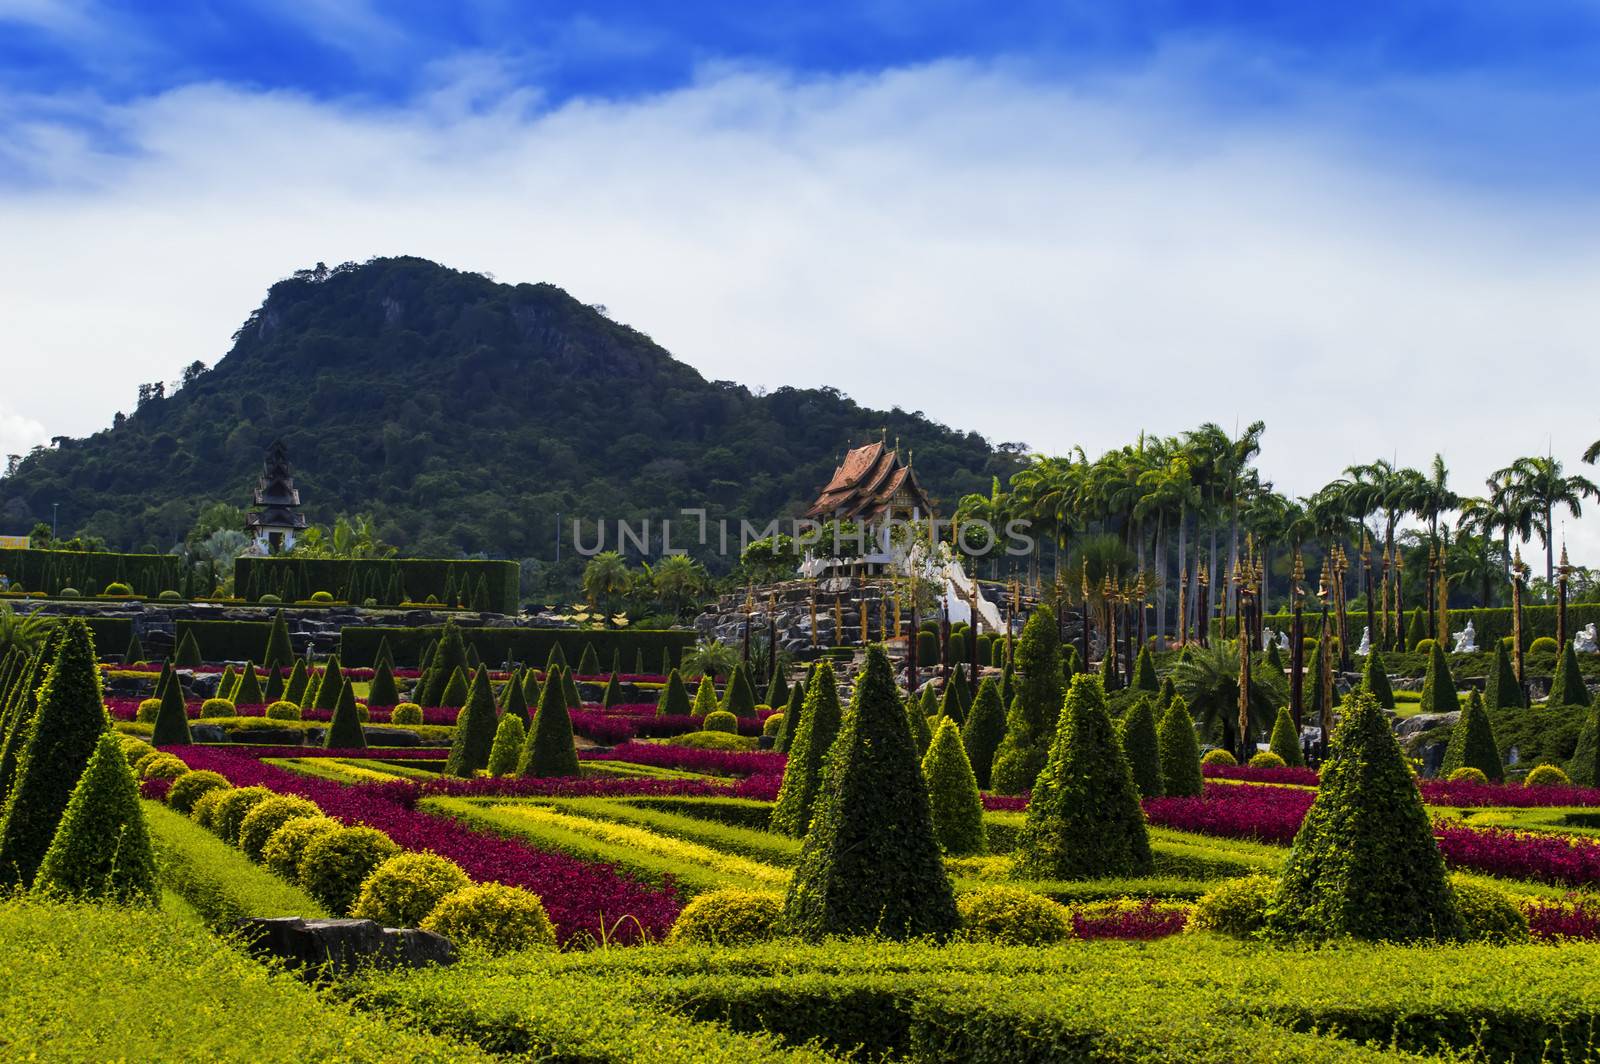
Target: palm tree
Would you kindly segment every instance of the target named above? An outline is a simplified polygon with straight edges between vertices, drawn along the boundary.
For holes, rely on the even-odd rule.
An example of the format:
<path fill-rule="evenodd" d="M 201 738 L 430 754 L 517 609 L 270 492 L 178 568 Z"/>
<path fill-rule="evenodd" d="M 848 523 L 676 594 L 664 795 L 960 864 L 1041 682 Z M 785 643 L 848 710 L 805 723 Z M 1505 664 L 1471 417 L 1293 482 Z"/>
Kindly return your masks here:
<path fill-rule="evenodd" d="M 1192 647 L 1189 659 L 1178 664 L 1172 674 L 1174 685 L 1199 720 L 1206 734 L 1213 734 L 1220 725 L 1222 746 L 1230 750 L 1238 748 L 1237 726 L 1239 703 L 1239 649 L 1236 642 L 1218 639 L 1208 648 Z M 1287 703 L 1284 677 L 1253 662 L 1251 674 L 1251 694 L 1248 710 L 1252 728 L 1259 734 L 1271 729 L 1279 707 Z"/>
<path fill-rule="evenodd" d="M 651 589 L 655 596 L 670 608 L 675 617 L 682 617 L 685 606 L 696 601 L 707 589 L 709 582 L 704 567 L 686 554 L 673 554 L 662 558 L 650 571 Z"/>
<path fill-rule="evenodd" d="M 38 615 L 18 615 L 9 603 L 0 602 L 0 658 L 4 658 L 13 649 L 27 654 L 39 646 L 52 622 Z"/>
<path fill-rule="evenodd" d="M 1557 508 L 1565 507 L 1574 518 L 1581 517 L 1583 498 L 1600 498 L 1600 488 L 1586 478 L 1578 475 L 1565 475 L 1561 462 L 1552 456 L 1520 458 L 1494 475 L 1506 481 L 1512 496 L 1528 506 L 1534 513 L 1534 527 L 1545 547 L 1547 564 L 1546 584 L 1551 586 L 1554 581 L 1554 513 Z"/>
<path fill-rule="evenodd" d="M 613 612 L 617 599 L 628 592 L 631 583 L 626 560 L 617 551 L 607 551 L 596 554 L 587 564 L 582 577 L 582 587 L 589 605 L 608 614 Z"/>
<path fill-rule="evenodd" d="M 1600 460 L 1600 439 L 1588 446 L 1581 459 L 1588 464 L 1594 464 Z"/>
<path fill-rule="evenodd" d="M 681 674 L 686 677 L 701 675 L 711 676 L 716 681 L 728 677 L 740 659 L 733 647 L 714 641 L 706 641 L 683 653 L 680 663 Z"/>
<path fill-rule="evenodd" d="M 1441 455 L 1435 454 L 1428 472 L 1414 483 L 1409 501 L 1412 511 L 1427 522 L 1431 538 L 1437 543 L 1439 536 L 1439 518 L 1443 513 L 1454 510 L 1460 505 L 1460 497 L 1447 487 L 1448 472 Z"/>
<path fill-rule="evenodd" d="M 1178 530 L 1177 556 L 1180 564 L 1180 579 L 1186 548 L 1187 515 L 1190 508 L 1198 503 L 1199 495 L 1193 484 L 1188 458 L 1178 447 L 1176 439 L 1161 440 L 1153 449 L 1156 464 L 1140 473 L 1137 481 L 1141 494 L 1134 511 L 1136 518 L 1142 521 L 1155 518 L 1154 557 L 1156 569 L 1157 612 L 1156 635 L 1166 635 L 1168 581 L 1166 573 L 1167 558 L 1166 539 L 1168 525 L 1175 523 Z"/>

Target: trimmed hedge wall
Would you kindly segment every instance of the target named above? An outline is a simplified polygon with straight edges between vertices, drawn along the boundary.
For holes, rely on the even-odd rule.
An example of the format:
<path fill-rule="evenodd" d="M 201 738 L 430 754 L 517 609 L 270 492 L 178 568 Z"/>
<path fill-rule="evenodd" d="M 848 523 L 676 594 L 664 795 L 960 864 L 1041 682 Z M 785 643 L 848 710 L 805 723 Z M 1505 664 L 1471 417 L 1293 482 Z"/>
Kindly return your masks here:
<path fill-rule="evenodd" d="M 1512 610 L 1507 607 L 1485 609 L 1477 608 L 1449 610 L 1451 637 L 1463 631 L 1469 621 L 1474 623 L 1477 646 L 1481 650 L 1492 650 L 1494 640 L 1512 635 Z M 1523 637 L 1526 644 L 1541 636 L 1555 637 L 1558 608 L 1554 605 L 1531 605 L 1524 607 Z M 1600 604 L 1585 603 L 1568 605 L 1568 638 L 1590 623 L 1600 624 Z M 1365 610 L 1350 609 L 1348 619 L 1352 643 L 1358 642 L 1361 629 L 1367 623 Z M 1318 636 L 1320 629 L 1320 613 L 1307 608 L 1303 614 L 1304 631 L 1308 637 Z M 1288 632 L 1292 623 L 1292 614 L 1276 613 L 1265 617 L 1265 626 Z M 1407 610 L 1405 620 L 1408 625 L 1412 610 Z M 1375 611 L 1374 619 L 1377 623 L 1380 619 Z M 1335 617 L 1330 610 L 1330 624 Z"/>
<path fill-rule="evenodd" d="M 86 596 L 102 593 L 110 582 L 127 583 L 138 597 L 154 599 L 162 590 L 183 590 L 184 572 L 179 558 L 173 555 L 136 554 L 0 548 L 0 572 L 25 591 L 41 591 L 53 595 L 65 587 L 73 587 Z"/>
<path fill-rule="evenodd" d="M 271 621 L 195 620 L 177 620 L 175 624 L 175 637 L 180 644 L 186 634 L 193 634 L 204 661 L 263 661 L 272 626 Z"/>
<path fill-rule="evenodd" d="M 328 591 L 336 600 L 360 604 L 369 597 L 384 605 L 426 601 L 431 594 L 441 604 L 459 603 L 465 607 L 506 614 L 516 614 L 520 601 L 520 566 L 513 561 L 401 559 L 359 560 L 243 557 L 236 563 L 235 584 L 241 598 L 256 603 L 261 595 L 271 593 L 288 602 L 309 598 L 315 591 Z"/>
<path fill-rule="evenodd" d="M 682 654 L 697 641 L 694 631 L 656 630 L 595 631 L 567 629 L 457 626 L 465 640 L 476 648 L 482 661 L 498 665 L 508 657 L 541 668 L 547 661 L 553 644 L 559 643 L 568 661 L 577 661 L 586 644 L 592 644 L 601 661 L 609 661 L 614 651 L 620 654 L 622 662 L 632 662 L 641 650 L 648 667 L 658 667 L 665 649 L 676 666 L 681 660 Z M 442 626 L 414 627 L 351 626 L 341 630 L 340 657 L 346 667 L 371 667 L 380 641 L 386 639 L 399 667 L 416 667 L 426 649 L 438 639 Z"/>

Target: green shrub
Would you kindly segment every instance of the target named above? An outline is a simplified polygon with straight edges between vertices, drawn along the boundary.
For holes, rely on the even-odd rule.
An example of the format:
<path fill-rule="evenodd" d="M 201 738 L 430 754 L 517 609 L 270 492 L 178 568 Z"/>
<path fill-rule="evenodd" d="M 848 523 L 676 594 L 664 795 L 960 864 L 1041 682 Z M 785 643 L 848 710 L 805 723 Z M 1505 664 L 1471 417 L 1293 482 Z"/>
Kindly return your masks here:
<path fill-rule="evenodd" d="M 257 602 L 263 605 L 276 605 L 281 604 L 282 598 L 275 594 L 267 593 L 259 596 Z"/>
<path fill-rule="evenodd" d="M 1159 738 L 1163 793 L 1168 796 L 1200 796 L 1203 786 L 1198 739 L 1193 721 L 1186 702 L 1181 696 L 1174 694 L 1161 720 Z"/>
<path fill-rule="evenodd" d="M 227 789 L 231 786 L 222 774 L 209 770 L 198 770 L 184 773 L 175 779 L 168 791 L 166 801 L 171 808 L 186 815 L 192 811 L 197 800 L 203 795 L 213 790 Z"/>
<path fill-rule="evenodd" d="M 306 846 L 315 838 L 341 829 L 342 825 L 332 818 L 321 816 L 310 816 L 287 820 L 271 835 L 261 850 L 262 863 L 276 874 L 292 882 L 298 882 L 302 857 Z"/>
<path fill-rule="evenodd" d="M 790 686 L 787 703 L 781 714 L 782 724 L 774 738 L 773 751 L 788 754 L 802 714 L 807 690 L 808 678 Z"/>
<path fill-rule="evenodd" d="M 713 679 L 708 675 L 703 675 L 700 680 L 692 707 L 692 715 L 698 717 L 704 717 L 717 710 L 718 706 Z"/>
<path fill-rule="evenodd" d="M 990 886 L 960 895 L 956 900 L 961 939 L 988 941 L 1008 946 L 1047 946 L 1073 938 L 1074 926 L 1070 911 L 1064 906 L 1037 893 L 1012 886 Z"/>
<path fill-rule="evenodd" d="M 1511 895 L 1499 889 L 1457 875 L 1451 877 L 1450 885 L 1462 920 L 1466 939 L 1503 945 L 1529 941 L 1529 924 L 1527 916 Z"/>
<path fill-rule="evenodd" d="M 132 588 L 126 582 L 115 581 L 106 585 L 105 591 L 102 593 L 108 596 L 128 596 L 133 594 Z"/>
<path fill-rule="evenodd" d="M 1527 776 L 1524 781 L 1524 787 L 1559 786 L 1571 786 L 1571 780 L 1561 768 L 1555 765 L 1545 764 L 1536 766 Z"/>
<path fill-rule="evenodd" d="M 367 827 L 342 827 L 337 830 L 318 835 L 306 843 L 300 858 L 298 882 L 312 897 L 336 914 L 347 914 L 354 903 L 366 878 L 383 862 L 400 852 L 400 848 L 383 832 Z"/>
<path fill-rule="evenodd" d="M 215 820 L 222 800 L 233 788 L 231 786 L 207 790 L 194 800 L 190 810 L 190 818 L 197 824 L 210 830 L 214 829 Z"/>
<path fill-rule="evenodd" d="M 1048 757 L 1063 701 L 1063 661 L 1055 615 L 1051 610 L 1039 606 L 1029 618 L 1015 647 L 1015 662 L 1021 674 L 1008 710 L 1005 735 L 997 751 L 991 777 L 992 789 L 1004 794 L 1019 794 L 1030 789 Z"/>
<path fill-rule="evenodd" d="M 193 907 L 207 927 L 227 936 L 237 931 L 237 920 L 246 917 L 300 916 L 307 918 L 326 918 L 327 911 L 292 883 L 259 865 L 206 830 L 169 809 L 147 805 L 145 812 L 163 887 Z"/>
<path fill-rule="evenodd" d="M 192 630 L 185 630 L 179 639 L 174 654 L 174 662 L 177 666 L 189 668 L 197 667 L 203 664 L 204 659 L 199 646 Z"/>
<path fill-rule="evenodd" d="M 1487 709 L 1525 708 L 1527 704 L 1525 695 L 1517 679 L 1506 641 L 1498 641 L 1495 648 L 1495 661 L 1488 675 L 1484 696 L 1485 705 Z"/>
<path fill-rule="evenodd" d="M 281 826 L 292 820 L 320 817 L 323 811 L 314 803 L 297 795 L 276 795 L 253 805 L 241 822 L 238 837 L 238 847 L 251 861 L 262 862 L 265 847 Z"/>
<path fill-rule="evenodd" d="M 1553 656 L 1559 651 L 1559 646 L 1554 638 L 1543 636 L 1533 639 L 1527 651 L 1531 655 L 1542 655 Z"/>
<path fill-rule="evenodd" d="M 419 926 L 449 894 L 471 885 L 470 879 L 456 863 L 434 853 L 400 853 L 384 861 L 362 883 L 359 896 L 350 914 L 353 918 L 373 920 L 383 926 L 405 928 Z"/>
<path fill-rule="evenodd" d="M 474 674 L 467 697 L 456 720 L 451 749 L 444 771 L 446 775 L 467 778 L 471 777 L 479 770 L 487 767 L 496 737 L 498 724 L 494 699 L 486 667 L 480 667 Z"/>
<path fill-rule="evenodd" d="M 1453 940 L 1460 937 L 1461 925 L 1429 818 L 1404 757 L 1382 711 L 1370 693 L 1361 692 L 1350 702 L 1332 743 L 1333 755 L 1323 767 L 1317 796 L 1302 823 L 1286 863 L 1278 894 L 1268 912 L 1268 927 L 1275 935 L 1316 941 L 1347 937 L 1376 941 Z"/>
<path fill-rule="evenodd" d="M 1237 760 L 1230 751 L 1220 748 L 1209 750 L 1201 759 L 1201 765 L 1237 766 Z"/>
<path fill-rule="evenodd" d="M 954 899 L 934 832 L 927 796 L 889 662 L 881 646 L 868 647 L 865 666 L 857 681 L 850 710 L 826 759 L 815 810 L 785 902 L 786 917 L 802 937 L 875 934 L 894 939 L 923 936 L 946 938 L 957 925 Z"/>
<path fill-rule="evenodd" d="M 341 692 L 346 685 L 343 673 L 342 664 L 336 654 L 328 659 L 321 673 L 312 702 L 313 708 L 332 711 L 336 709 Z"/>
<path fill-rule="evenodd" d="M 199 714 L 202 719 L 230 717 L 237 715 L 237 711 L 233 702 L 225 698 L 209 698 L 202 703 Z"/>
<path fill-rule="evenodd" d="M 1283 768 L 1287 766 L 1285 760 L 1277 754 L 1271 751 L 1262 751 L 1253 755 L 1248 762 L 1250 768 Z"/>
<path fill-rule="evenodd" d="M 1154 712 L 1149 696 L 1140 696 L 1122 721 L 1122 746 L 1141 797 L 1156 797 L 1162 794 L 1159 740 Z"/>
<path fill-rule="evenodd" d="M 732 713 L 725 710 L 716 710 L 707 715 L 702 726 L 705 731 L 721 732 L 736 734 L 738 730 L 738 718 Z"/>
<path fill-rule="evenodd" d="M 189 771 L 188 766 L 180 759 L 167 753 L 158 753 L 155 757 L 141 759 L 138 770 L 138 775 L 141 780 L 151 780 L 155 779 L 174 780 Z"/>
<path fill-rule="evenodd" d="M 75 786 L 51 843 L 38 868 L 34 886 L 42 893 L 78 899 L 115 902 L 121 904 L 153 904 L 157 898 L 157 873 L 137 788 L 116 738 L 104 732 Z"/>
<path fill-rule="evenodd" d="M 1159 693 L 1160 687 L 1149 645 L 1145 645 L 1140 648 L 1136 661 L 1133 688 L 1153 694 Z"/>
<path fill-rule="evenodd" d="M 159 601 L 168 602 L 179 602 L 183 601 L 183 596 L 177 591 L 173 589 L 165 589 L 158 593 L 157 597 Z"/>
<path fill-rule="evenodd" d="M 487 766 L 488 775 L 498 777 L 515 775 L 517 766 L 526 737 L 526 732 L 521 719 L 515 713 L 507 712 L 501 716 L 497 727 Z"/>
<path fill-rule="evenodd" d="M 276 793 L 265 787 L 251 786 L 221 792 L 221 796 L 208 826 L 224 841 L 232 845 L 238 845 L 239 831 L 244 819 L 255 805 L 275 797 Z"/>
<path fill-rule="evenodd" d="M 164 688 L 158 690 L 159 706 L 153 727 L 151 743 L 158 746 L 189 745 L 192 741 L 181 684 L 175 674 L 171 674 Z"/>
<path fill-rule="evenodd" d="M 360 715 L 354 699 L 354 685 L 350 683 L 341 683 L 338 698 L 324 738 L 324 749 L 363 749 L 367 745 Z M 457 727 L 458 734 L 465 729 Z M 491 702 L 490 714 L 494 713 Z"/>
<path fill-rule="evenodd" d="M 264 692 L 260 684 L 259 677 L 252 662 L 247 662 L 241 671 L 239 679 L 230 696 L 237 705 L 260 705 L 265 699 Z"/>
<path fill-rule="evenodd" d="M 421 929 L 447 936 L 456 947 L 465 946 L 497 954 L 536 949 L 553 949 L 556 944 L 554 928 L 538 895 L 519 888 L 490 883 L 464 887 L 445 897 L 421 923 Z"/>
<path fill-rule="evenodd" d="M 928 716 L 924 714 L 918 700 L 909 698 L 903 701 L 903 710 L 914 745 L 916 754 L 919 759 L 926 754 L 932 735 Z"/>
<path fill-rule="evenodd" d="M 333 595 L 329 592 L 325 590 L 319 590 L 312 593 L 309 598 L 309 601 L 319 603 L 330 603 L 334 601 Z"/>
<path fill-rule="evenodd" d="M 772 672 L 764 700 L 768 706 L 781 707 L 788 703 L 790 696 L 790 689 L 782 664 Z"/>
<path fill-rule="evenodd" d="M 154 723 L 161 707 L 161 698 L 147 698 L 140 702 L 136 712 L 136 720 L 141 723 Z"/>
<path fill-rule="evenodd" d="M 78 589 L 70 587 L 62 587 L 57 595 L 58 598 L 67 599 L 73 599 L 82 598 L 81 593 Z"/>
<path fill-rule="evenodd" d="M 986 790 L 991 786 L 993 764 L 996 753 L 1003 740 L 1006 727 L 1006 716 L 998 682 L 991 676 L 980 681 L 979 689 L 962 731 L 963 741 L 979 787 Z"/>
<path fill-rule="evenodd" d="M 1446 778 L 1451 782 L 1466 782 L 1482 784 L 1486 784 L 1490 781 L 1487 776 L 1481 769 L 1474 767 L 1461 767 L 1449 772 Z"/>
<path fill-rule="evenodd" d="M 944 716 L 922 762 L 922 773 L 926 783 L 935 836 L 944 852 L 953 855 L 983 854 L 987 850 L 982 803 L 976 781 L 955 721 Z"/>
<path fill-rule="evenodd" d="M 1221 883 L 1198 900 L 1187 924 L 1187 930 L 1196 932 L 1210 931 L 1242 939 L 1255 938 L 1262 934 L 1267 924 L 1267 914 L 1278 888 L 1277 880 L 1263 875 L 1231 880 Z"/>
<path fill-rule="evenodd" d="M 684 716 L 691 715 L 693 708 L 680 673 L 677 669 L 673 669 L 667 674 L 667 679 L 658 698 L 657 709 L 657 716 Z"/>
<path fill-rule="evenodd" d="M 1454 682 L 1445 654 L 1436 644 L 1428 652 L 1429 658 L 1420 703 L 1422 712 L 1454 712 L 1461 709 Z"/>
<path fill-rule="evenodd" d="M 771 830 L 798 838 L 805 834 L 811 822 L 825 758 L 837 736 L 842 717 L 832 665 L 824 660 L 817 667 L 806 687 L 805 703 L 798 726 L 792 737 L 784 777 L 772 813 Z"/>
<path fill-rule="evenodd" d="M 391 724 L 404 726 L 422 725 L 424 718 L 422 710 L 418 704 L 411 702 L 402 702 L 395 706 L 391 714 Z"/>
<path fill-rule="evenodd" d="M 1503 779 L 1503 767 L 1493 733 L 1491 723 L 1477 691 L 1473 690 L 1469 695 L 1468 702 L 1451 732 L 1440 770 L 1448 773 L 1463 767 L 1477 768 L 1490 780 Z"/>
<path fill-rule="evenodd" d="M 755 697 L 742 662 L 735 666 L 727 684 L 721 708 L 737 717 L 756 717 Z"/>
<path fill-rule="evenodd" d="M 401 701 L 389 664 L 385 662 L 378 665 L 368 690 L 367 701 L 369 705 L 382 706 L 394 706 Z"/>
<path fill-rule="evenodd" d="M 1588 707 L 1592 700 L 1583 679 L 1573 644 L 1569 642 L 1562 650 L 1553 675 L 1547 702 L 1547 706 L 1571 705 Z"/>
<path fill-rule="evenodd" d="M 687 748 L 730 751 L 747 751 L 754 748 L 754 740 L 731 733 L 719 731 L 698 731 L 672 737 L 667 740 L 668 744 Z"/>
<path fill-rule="evenodd" d="M 762 725 L 762 736 L 775 738 L 781 731 L 784 724 L 784 713 L 778 712 L 766 717 Z"/>
<path fill-rule="evenodd" d="M 1422 638 L 1413 649 L 1413 653 L 1426 654 L 1430 654 L 1438 645 L 1435 639 L 1431 638 Z"/>
<path fill-rule="evenodd" d="M 569 712 L 561 681 L 553 674 L 542 692 L 538 714 L 525 740 L 518 766 L 518 774 L 527 777 L 555 777 L 578 776 L 580 772 Z"/>
<path fill-rule="evenodd" d="M 1279 758 L 1287 766 L 1303 767 L 1305 763 L 1300 741 L 1300 734 L 1287 707 L 1280 707 L 1269 740 L 1269 750 Z"/>
<path fill-rule="evenodd" d="M 1395 709 L 1395 699 L 1382 657 L 1377 648 L 1373 647 L 1363 667 L 1363 685 L 1378 701 L 1381 707 Z"/>
<path fill-rule="evenodd" d="M 667 939 L 671 944 L 700 944 L 726 947 L 751 945 L 767 941 L 778 935 L 783 915 L 783 899 L 777 895 L 734 888 L 725 888 L 699 894 L 688 903 L 676 918 Z"/>
<path fill-rule="evenodd" d="M 296 721 L 303 719 L 303 712 L 301 707 L 290 701 L 276 701 L 266 706 L 265 715 L 266 719 L 277 720 Z"/>

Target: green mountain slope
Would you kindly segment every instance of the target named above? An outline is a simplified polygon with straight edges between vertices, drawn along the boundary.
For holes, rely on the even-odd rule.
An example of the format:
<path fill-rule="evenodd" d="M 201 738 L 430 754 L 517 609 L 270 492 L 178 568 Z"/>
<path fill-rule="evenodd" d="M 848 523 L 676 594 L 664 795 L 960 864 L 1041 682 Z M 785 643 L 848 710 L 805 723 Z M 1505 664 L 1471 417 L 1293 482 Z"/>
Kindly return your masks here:
<path fill-rule="evenodd" d="M 35 453 L 0 483 L 0 531 L 23 533 L 60 503 L 60 528 L 98 534 L 115 547 L 164 549 L 180 539 L 204 504 L 222 499 L 246 507 L 267 443 L 285 439 L 310 520 L 325 523 L 341 512 L 372 512 L 383 538 L 414 554 L 550 558 L 556 517 L 672 518 L 680 507 L 705 506 L 711 514 L 762 521 L 797 512 L 826 480 L 844 447 L 886 432 L 914 449 L 917 472 L 947 513 L 962 493 L 987 490 L 992 474 L 1007 475 L 1015 464 L 1014 451 L 944 427 L 914 413 L 866 410 L 835 390 L 783 389 L 761 396 L 730 382 L 710 382 L 648 339 L 547 284 L 507 285 L 411 257 L 302 273 L 277 284 L 240 329 L 227 356 L 168 397 L 150 399 L 112 428 Z"/>

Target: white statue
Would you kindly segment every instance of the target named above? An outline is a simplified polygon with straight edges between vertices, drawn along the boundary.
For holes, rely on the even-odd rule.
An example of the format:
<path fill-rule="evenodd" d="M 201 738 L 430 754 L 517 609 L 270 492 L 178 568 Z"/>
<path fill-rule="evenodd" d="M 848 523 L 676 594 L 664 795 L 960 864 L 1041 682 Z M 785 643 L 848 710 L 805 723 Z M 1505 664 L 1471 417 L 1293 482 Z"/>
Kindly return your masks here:
<path fill-rule="evenodd" d="M 1577 633 L 1574 638 L 1574 647 L 1576 652 L 1585 653 L 1595 653 L 1600 652 L 1600 646 L 1597 646 L 1597 640 L 1596 623 L 1592 622 Z"/>
<path fill-rule="evenodd" d="M 1361 642 L 1358 648 L 1355 652 L 1357 656 L 1369 656 L 1371 652 L 1370 635 L 1370 628 L 1364 626 Z"/>
<path fill-rule="evenodd" d="M 1290 650 L 1290 637 L 1288 633 L 1284 631 L 1279 631 L 1277 635 L 1279 650 L 1286 651 Z"/>
<path fill-rule="evenodd" d="M 1474 622 L 1469 620 L 1464 630 L 1454 636 L 1453 653 L 1464 653 L 1477 651 L 1475 628 Z"/>

